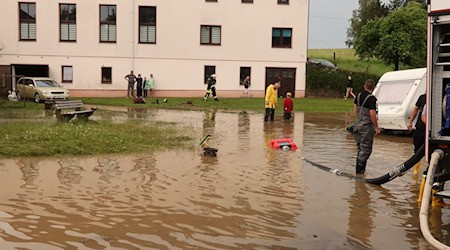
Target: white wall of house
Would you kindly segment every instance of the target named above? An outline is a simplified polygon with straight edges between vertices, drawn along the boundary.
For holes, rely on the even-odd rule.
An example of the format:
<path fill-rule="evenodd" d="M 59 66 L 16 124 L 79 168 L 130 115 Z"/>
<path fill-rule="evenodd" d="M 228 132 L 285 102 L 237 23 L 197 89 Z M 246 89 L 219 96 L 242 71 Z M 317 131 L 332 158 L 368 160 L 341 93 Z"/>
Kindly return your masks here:
<path fill-rule="evenodd" d="M 60 82 L 62 77 L 61 66 L 73 66 L 73 83 L 64 84 L 75 96 L 124 96 L 127 83 L 124 77 L 130 70 L 148 77 L 151 72 L 157 80 L 157 89 L 160 96 L 195 96 L 202 95 L 206 87 L 204 83 L 204 65 L 216 65 L 217 89 L 220 96 L 239 96 L 243 89 L 239 82 L 240 67 L 251 67 L 252 84 L 251 89 L 256 97 L 264 94 L 267 67 L 296 68 L 296 97 L 304 97 L 307 53 L 308 0 L 291 0 L 288 5 L 278 4 L 276 0 L 257 0 L 252 4 L 245 4 L 238 0 L 218 0 L 218 2 L 206 2 L 202 0 L 129 0 L 125 1 L 103 0 L 50 0 L 20 1 L 36 3 L 36 24 L 37 28 L 36 41 L 19 41 L 19 1 L 13 0 L 2 0 L 0 4 L 0 65 L 29 64 L 49 65 L 49 76 Z M 156 37 L 156 44 L 140 44 L 138 40 L 138 18 L 139 6 L 157 6 Z M 99 4 L 117 5 L 117 41 L 113 43 L 99 43 Z M 76 4 L 77 12 L 76 22 L 77 28 L 77 42 L 59 42 L 59 3 Z M 221 25 L 221 44 L 216 46 L 212 45 L 200 45 L 200 25 Z M 272 28 L 292 28 L 292 48 L 272 48 Z M 112 68 L 112 84 L 101 84 L 101 70 L 103 66 Z"/>

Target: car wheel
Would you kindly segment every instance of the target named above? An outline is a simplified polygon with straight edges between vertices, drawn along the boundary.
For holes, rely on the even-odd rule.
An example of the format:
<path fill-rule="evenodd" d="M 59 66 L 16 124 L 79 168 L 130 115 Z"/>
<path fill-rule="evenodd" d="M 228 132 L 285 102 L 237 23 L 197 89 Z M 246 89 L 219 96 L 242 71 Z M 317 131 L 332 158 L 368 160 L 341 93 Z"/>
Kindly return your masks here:
<path fill-rule="evenodd" d="M 37 103 L 40 103 L 41 100 L 39 95 L 37 92 L 34 97 L 34 101 Z"/>

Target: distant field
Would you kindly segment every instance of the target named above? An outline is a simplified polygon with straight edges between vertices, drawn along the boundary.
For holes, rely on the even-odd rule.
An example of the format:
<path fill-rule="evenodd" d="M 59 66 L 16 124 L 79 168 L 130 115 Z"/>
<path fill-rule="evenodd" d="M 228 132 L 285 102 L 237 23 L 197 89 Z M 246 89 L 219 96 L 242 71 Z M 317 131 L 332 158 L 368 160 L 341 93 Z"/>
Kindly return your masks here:
<path fill-rule="evenodd" d="M 308 58 L 317 58 L 326 59 L 330 61 L 335 62 L 337 67 L 343 70 L 354 72 L 365 72 L 378 75 L 380 76 L 386 72 L 393 70 L 393 65 L 385 65 L 382 61 L 375 59 L 371 59 L 370 61 L 364 60 L 360 60 L 358 56 L 355 53 L 354 49 L 308 49 Z M 400 69 L 408 69 L 408 67 L 401 66 Z M 336 60 L 334 61 L 334 52 L 335 54 Z"/>

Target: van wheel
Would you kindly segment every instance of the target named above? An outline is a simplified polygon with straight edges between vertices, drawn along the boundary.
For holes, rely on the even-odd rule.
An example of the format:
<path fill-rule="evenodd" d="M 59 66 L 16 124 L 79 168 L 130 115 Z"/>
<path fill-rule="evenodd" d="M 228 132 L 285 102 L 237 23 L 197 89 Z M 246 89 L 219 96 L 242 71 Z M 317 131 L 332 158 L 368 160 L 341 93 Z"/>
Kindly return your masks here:
<path fill-rule="evenodd" d="M 34 97 L 34 101 L 37 103 L 40 103 L 41 100 L 39 95 L 37 92 Z"/>

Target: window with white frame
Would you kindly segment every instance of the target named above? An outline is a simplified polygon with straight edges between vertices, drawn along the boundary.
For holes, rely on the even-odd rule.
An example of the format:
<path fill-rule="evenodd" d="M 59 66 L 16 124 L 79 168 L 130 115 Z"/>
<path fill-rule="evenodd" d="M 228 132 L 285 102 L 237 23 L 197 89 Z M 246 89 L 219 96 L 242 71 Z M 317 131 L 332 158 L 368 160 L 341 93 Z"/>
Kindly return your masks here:
<path fill-rule="evenodd" d="M 201 33 L 200 44 L 203 45 L 220 45 L 221 43 L 221 26 L 201 25 Z"/>
<path fill-rule="evenodd" d="M 36 4 L 34 3 L 28 3 L 30 2 L 25 3 L 21 2 L 23 3 L 19 3 L 19 13 L 20 21 L 19 25 L 20 33 L 19 31 L 20 36 L 20 40 L 25 41 L 35 41 L 36 39 Z"/>
<path fill-rule="evenodd" d="M 116 5 L 100 5 L 100 42 L 116 42 Z"/>
<path fill-rule="evenodd" d="M 142 43 L 152 43 L 152 44 L 156 43 L 156 7 L 150 6 L 140 6 L 139 9 L 139 42 Z"/>
<path fill-rule="evenodd" d="M 75 42 L 77 33 L 76 26 L 76 4 L 60 4 L 60 41 L 64 41 Z"/>
<path fill-rule="evenodd" d="M 72 66 L 62 66 L 62 82 L 65 83 L 72 83 L 73 81 L 73 70 Z"/>

